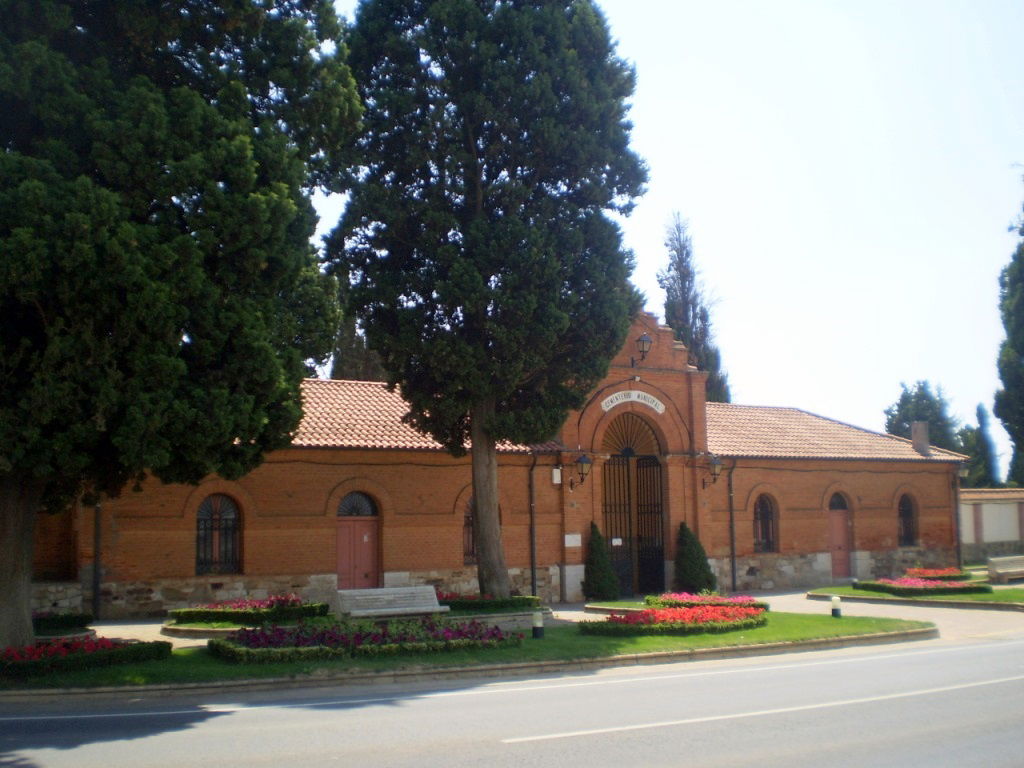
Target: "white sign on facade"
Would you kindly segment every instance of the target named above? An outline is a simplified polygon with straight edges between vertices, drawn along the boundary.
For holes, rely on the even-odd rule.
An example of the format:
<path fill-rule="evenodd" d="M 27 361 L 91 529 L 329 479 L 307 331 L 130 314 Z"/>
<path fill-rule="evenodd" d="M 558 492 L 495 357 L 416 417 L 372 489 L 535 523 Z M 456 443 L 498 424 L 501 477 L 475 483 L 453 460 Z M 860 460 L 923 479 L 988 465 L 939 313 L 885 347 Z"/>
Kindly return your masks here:
<path fill-rule="evenodd" d="M 606 412 L 619 405 L 629 402 L 636 402 L 641 403 L 653 409 L 659 414 L 665 413 L 665 405 L 657 398 L 645 392 L 634 390 L 624 390 L 613 394 L 604 399 L 601 403 L 602 410 Z"/>
<path fill-rule="evenodd" d="M 577 533 L 573 534 L 565 534 L 564 540 L 565 540 L 565 548 L 578 548 L 582 546 L 582 539 L 581 534 Z"/>

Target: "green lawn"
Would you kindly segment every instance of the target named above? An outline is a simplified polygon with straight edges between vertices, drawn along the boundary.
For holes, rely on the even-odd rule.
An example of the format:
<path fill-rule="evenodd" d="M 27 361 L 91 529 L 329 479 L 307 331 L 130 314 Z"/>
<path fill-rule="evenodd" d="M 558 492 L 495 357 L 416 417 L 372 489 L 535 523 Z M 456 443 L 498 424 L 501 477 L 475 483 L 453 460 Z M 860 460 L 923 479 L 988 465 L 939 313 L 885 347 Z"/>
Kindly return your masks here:
<path fill-rule="evenodd" d="M 817 594 L 867 597 L 892 600 L 897 602 L 905 600 L 933 600 L 1011 603 L 1024 603 L 1024 588 L 995 589 L 992 593 L 956 594 L 935 595 L 931 596 L 927 595 L 908 597 L 900 597 L 886 593 L 862 589 L 856 589 L 850 586 L 835 586 L 810 590 L 810 594 Z"/>
<path fill-rule="evenodd" d="M 640 637 L 634 638 L 583 636 L 572 626 L 548 626 L 543 640 L 533 640 L 528 632 L 520 647 L 328 662 L 282 663 L 259 665 L 234 665 L 212 658 L 204 648 L 176 650 L 170 659 L 63 674 L 17 682 L 0 679 L 0 689 L 198 683 L 230 680 L 334 674 L 350 670 L 365 672 L 385 672 L 408 668 L 464 667 L 491 664 L 544 661 L 568 661 L 621 655 L 794 641 L 904 630 L 932 626 L 924 622 L 856 617 L 834 619 L 830 616 L 782 613 L 771 613 L 766 626 L 734 633 L 672 637 Z"/>

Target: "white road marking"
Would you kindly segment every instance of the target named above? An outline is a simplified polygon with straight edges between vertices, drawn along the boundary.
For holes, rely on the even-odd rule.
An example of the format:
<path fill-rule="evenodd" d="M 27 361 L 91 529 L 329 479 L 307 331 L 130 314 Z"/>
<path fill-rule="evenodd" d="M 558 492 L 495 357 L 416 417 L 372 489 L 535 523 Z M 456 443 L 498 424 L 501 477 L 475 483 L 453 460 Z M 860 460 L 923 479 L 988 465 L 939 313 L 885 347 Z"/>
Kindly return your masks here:
<path fill-rule="evenodd" d="M 579 681 L 562 680 L 525 685 L 516 681 L 500 681 L 470 690 L 454 690 L 419 693 L 411 691 L 391 695 L 360 698 L 340 698 L 306 702 L 255 704 L 198 704 L 188 709 L 132 711 L 68 714 L 0 716 L 0 723 L 15 722 L 98 719 L 136 717 L 163 717 L 176 715 L 225 714 L 252 710 L 351 706 L 393 702 L 397 700 L 443 698 L 488 695 L 613 685 L 642 684 L 667 680 L 779 671 L 783 670 L 865 662 L 913 656 L 967 652 L 973 654 L 986 647 L 1002 647 L 1024 643 L 1023 639 L 1010 641 L 966 646 L 939 647 L 919 650 L 908 650 L 885 654 L 861 655 L 836 659 L 793 662 L 771 665 L 751 665 L 728 669 L 690 670 L 673 673 Z"/>
<path fill-rule="evenodd" d="M 772 709 L 730 714 L 621 726 L 503 739 L 502 743 L 510 744 L 551 740 L 678 726 L 790 713 L 810 710 L 849 706 L 853 705 L 936 694 L 962 690 L 971 688 L 995 685 L 1024 680 L 1024 675 L 1005 678 L 875 696 Z"/>

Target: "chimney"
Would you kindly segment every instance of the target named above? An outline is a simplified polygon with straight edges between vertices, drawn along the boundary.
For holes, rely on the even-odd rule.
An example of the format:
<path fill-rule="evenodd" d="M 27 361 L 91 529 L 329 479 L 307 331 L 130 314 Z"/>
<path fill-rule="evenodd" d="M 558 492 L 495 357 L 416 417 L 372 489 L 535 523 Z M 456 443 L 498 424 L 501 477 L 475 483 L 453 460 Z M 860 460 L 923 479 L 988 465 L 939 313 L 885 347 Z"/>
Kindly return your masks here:
<path fill-rule="evenodd" d="M 911 439 L 914 450 L 924 456 L 930 456 L 929 429 L 928 421 L 914 421 L 911 425 Z"/>

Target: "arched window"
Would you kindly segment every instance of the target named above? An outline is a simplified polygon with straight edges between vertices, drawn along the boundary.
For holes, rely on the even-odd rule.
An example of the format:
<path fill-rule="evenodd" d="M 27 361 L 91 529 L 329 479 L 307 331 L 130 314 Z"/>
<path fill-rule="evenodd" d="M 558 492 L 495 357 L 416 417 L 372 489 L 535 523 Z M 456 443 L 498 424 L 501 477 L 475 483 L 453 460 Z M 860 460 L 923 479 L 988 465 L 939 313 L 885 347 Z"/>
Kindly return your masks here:
<path fill-rule="evenodd" d="M 913 546 L 917 544 L 917 528 L 915 504 L 911 496 L 907 494 L 903 494 L 899 499 L 898 508 L 898 546 Z"/>
<path fill-rule="evenodd" d="M 473 525 L 474 499 L 471 495 L 464 508 L 463 523 L 463 545 L 464 565 L 477 565 L 477 557 Z M 499 525 L 501 525 L 502 513 L 499 505 Z"/>
<path fill-rule="evenodd" d="M 196 575 L 241 573 L 240 543 L 241 539 L 241 514 L 234 500 L 223 494 L 212 494 L 204 499 L 197 512 L 196 557 Z"/>
<path fill-rule="evenodd" d="M 471 496 L 465 507 L 463 525 L 463 541 L 464 565 L 476 565 L 477 563 L 474 533 L 473 528 L 473 517 L 474 501 Z"/>
<path fill-rule="evenodd" d="M 340 517 L 374 517 L 378 515 L 377 507 L 373 500 L 366 494 L 359 492 L 351 492 L 341 499 L 339 504 L 337 514 Z"/>
<path fill-rule="evenodd" d="M 848 505 L 845 496 L 837 492 L 832 495 L 829 504 L 829 510 L 848 510 Z"/>
<path fill-rule="evenodd" d="M 777 552 L 777 512 L 775 503 L 767 494 L 761 494 L 757 499 L 754 506 L 754 552 Z"/>

